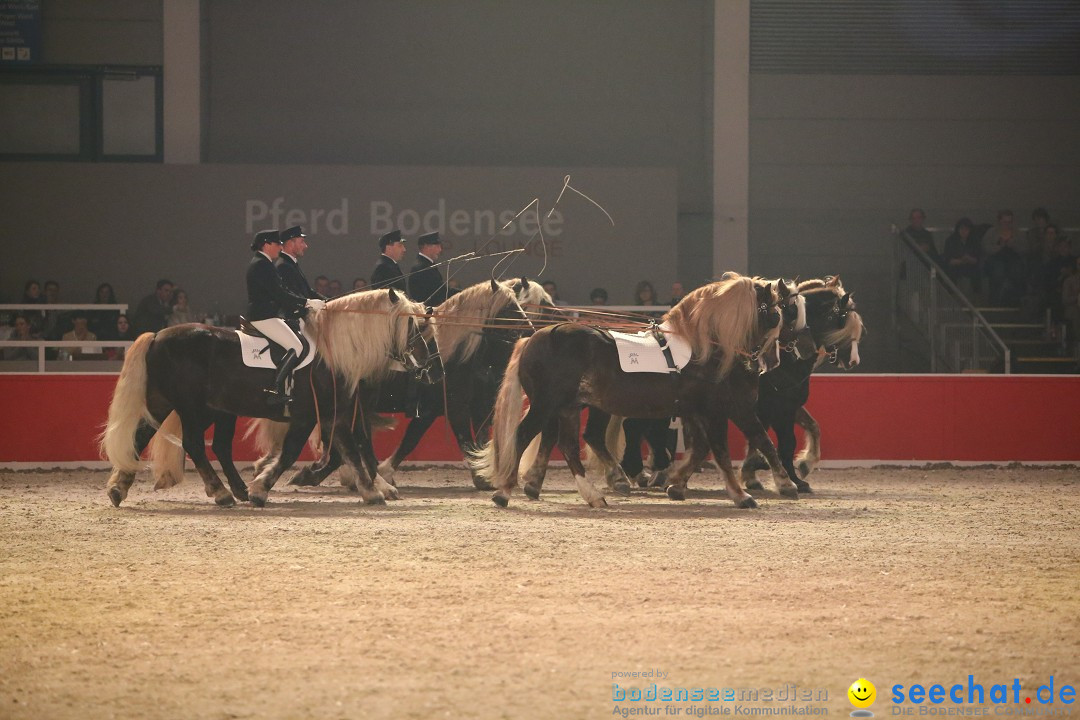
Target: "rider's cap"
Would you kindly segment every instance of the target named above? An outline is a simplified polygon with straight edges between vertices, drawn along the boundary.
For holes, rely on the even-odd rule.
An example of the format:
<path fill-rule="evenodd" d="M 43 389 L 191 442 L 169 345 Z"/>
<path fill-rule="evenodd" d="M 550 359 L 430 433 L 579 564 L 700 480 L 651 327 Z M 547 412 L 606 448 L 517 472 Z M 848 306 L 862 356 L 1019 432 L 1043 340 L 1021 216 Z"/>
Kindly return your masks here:
<path fill-rule="evenodd" d="M 267 230 L 256 233 L 252 242 L 251 247 L 252 251 L 258 251 L 264 244 L 271 243 L 281 244 L 282 242 L 279 231 L 275 229 L 271 230 Z"/>
<path fill-rule="evenodd" d="M 388 245 L 400 242 L 404 242 L 400 230 L 393 230 L 380 237 L 379 242 L 379 246 L 381 250 L 385 250 Z"/>
<path fill-rule="evenodd" d="M 293 238 L 298 237 L 306 238 L 307 236 L 303 231 L 302 226 L 293 226 L 280 232 L 280 242 L 283 243 Z"/>
<path fill-rule="evenodd" d="M 438 232 L 433 232 L 422 235 L 417 238 L 417 244 L 419 248 L 427 245 L 441 245 L 441 239 Z"/>

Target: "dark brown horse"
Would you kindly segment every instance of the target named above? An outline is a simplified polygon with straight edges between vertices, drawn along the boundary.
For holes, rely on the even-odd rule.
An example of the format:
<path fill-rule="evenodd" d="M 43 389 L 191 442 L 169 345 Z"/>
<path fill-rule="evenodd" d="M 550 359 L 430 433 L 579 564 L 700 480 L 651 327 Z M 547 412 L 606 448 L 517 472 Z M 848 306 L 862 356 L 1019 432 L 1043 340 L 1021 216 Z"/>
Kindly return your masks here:
<path fill-rule="evenodd" d="M 677 375 L 621 372 L 613 339 L 599 329 L 570 323 L 548 327 L 518 343 L 501 387 L 496 406 L 492 441 L 473 457 L 473 468 L 497 488 L 493 500 L 504 507 L 516 483 L 523 452 L 537 434 L 542 433 L 539 454 L 543 459 L 557 441 L 584 499 L 594 508 L 606 505 L 604 498 L 586 479 L 580 456 L 580 412 L 583 407 L 591 408 L 584 439 L 607 467 L 616 465 L 603 443 L 609 415 L 662 418 L 677 415 L 683 418 L 691 451 L 674 470 L 667 494 L 675 500 L 685 496 L 685 481 L 712 447 L 724 472 L 729 495 L 739 507 L 756 507 L 755 501 L 736 483 L 725 441 L 729 416 L 754 445 L 773 458 L 778 487 L 784 495 L 797 498 L 797 491 L 780 464 L 773 446 L 754 414 L 760 352 L 774 348 L 781 322 L 781 296 L 787 285 L 733 275 L 690 293 L 664 316 L 666 325 L 690 342 L 692 362 Z M 525 397 L 529 400 L 528 413 L 521 419 Z"/>
<path fill-rule="evenodd" d="M 234 332 L 198 324 L 180 325 L 140 336 L 128 352 L 110 405 L 108 422 L 101 439 L 102 452 L 114 466 L 107 488 L 110 499 L 116 507 L 125 499 L 140 465 L 139 457 L 169 413 L 176 412 L 182 424 L 182 448 L 190 455 L 205 484 L 207 493 L 220 505 L 232 505 L 235 499 L 220 481 L 206 457 L 203 438 L 209 423 L 234 423 L 236 416 L 262 417 L 290 423 L 281 456 L 262 471 L 245 491 L 253 504 L 264 505 L 268 492 L 283 471 L 294 463 L 317 421 L 335 430 L 335 445 L 358 473 L 365 503 L 384 503 L 384 495 L 376 489 L 349 430 L 347 409 L 360 381 L 380 376 L 395 359 L 417 367 L 427 364 L 428 348 L 423 334 L 427 326 L 424 307 L 390 291 L 379 290 L 350 295 L 331 301 L 313 322 L 319 355 L 311 365 L 295 374 L 294 400 L 285 412 L 284 407 L 267 405 L 264 389 L 270 383 L 274 370 L 247 368 L 242 361 L 239 341 Z M 243 498 L 245 490 L 229 458 L 226 471 L 235 492 Z"/>

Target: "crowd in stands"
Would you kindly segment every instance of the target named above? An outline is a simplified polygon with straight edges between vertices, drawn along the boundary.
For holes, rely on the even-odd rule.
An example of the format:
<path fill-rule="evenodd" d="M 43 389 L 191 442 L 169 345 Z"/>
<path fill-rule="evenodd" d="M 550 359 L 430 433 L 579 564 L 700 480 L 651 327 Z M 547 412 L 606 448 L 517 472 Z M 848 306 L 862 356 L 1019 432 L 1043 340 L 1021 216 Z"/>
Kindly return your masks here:
<path fill-rule="evenodd" d="M 940 247 L 925 225 L 927 215 L 920 208 L 910 210 L 907 227 L 900 231 L 913 241 L 958 287 L 976 305 L 1018 308 L 1031 318 L 1041 318 L 1048 310 L 1054 323 L 1065 323 L 1070 337 L 1075 339 L 1080 331 L 1080 262 L 1066 233 L 1052 221 L 1047 210 L 1040 207 L 1031 212 L 1031 225 L 1024 231 L 1017 227 L 1014 212 L 1008 209 L 998 210 L 994 223 L 976 223 L 966 217 L 958 219 Z"/>

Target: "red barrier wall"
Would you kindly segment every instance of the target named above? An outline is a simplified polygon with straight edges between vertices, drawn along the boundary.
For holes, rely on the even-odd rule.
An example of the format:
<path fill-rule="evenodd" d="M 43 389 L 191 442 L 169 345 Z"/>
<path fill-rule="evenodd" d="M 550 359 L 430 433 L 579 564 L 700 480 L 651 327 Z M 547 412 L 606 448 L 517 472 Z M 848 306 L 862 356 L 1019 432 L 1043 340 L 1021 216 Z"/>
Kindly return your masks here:
<path fill-rule="evenodd" d="M 822 427 L 823 459 L 835 461 L 1080 461 L 1080 377 L 1057 376 L 894 375 L 815 375 L 808 408 Z M 0 463 L 66 463 L 99 461 L 95 440 L 104 422 L 116 375 L 33 374 L 29 375 L 0 375 L 5 430 L 0 433 Z M 417 461 L 455 460 L 461 457 L 446 426 L 440 421 L 434 425 L 410 460 Z M 378 435 L 376 453 L 381 458 L 390 454 L 404 431 L 404 422 L 397 429 Z M 252 447 L 238 440 L 236 458 L 249 460 L 257 456 Z M 740 457 L 745 440 L 732 429 L 731 444 L 734 456 Z"/>

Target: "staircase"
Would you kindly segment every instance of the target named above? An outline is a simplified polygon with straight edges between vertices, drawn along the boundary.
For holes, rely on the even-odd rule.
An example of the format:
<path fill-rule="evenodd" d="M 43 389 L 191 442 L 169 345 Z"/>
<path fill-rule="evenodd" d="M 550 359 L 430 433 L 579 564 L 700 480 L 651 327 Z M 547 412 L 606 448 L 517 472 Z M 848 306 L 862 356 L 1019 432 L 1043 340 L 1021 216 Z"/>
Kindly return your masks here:
<path fill-rule="evenodd" d="M 1033 322 L 1018 308 L 979 307 L 979 311 L 988 321 L 990 326 L 1009 348 L 1012 361 L 1012 372 L 1017 373 L 1040 374 L 1066 374 L 1080 372 L 1076 357 L 1069 352 L 1069 345 L 1062 336 L 1064 332 L 1047 322 Z"/>

